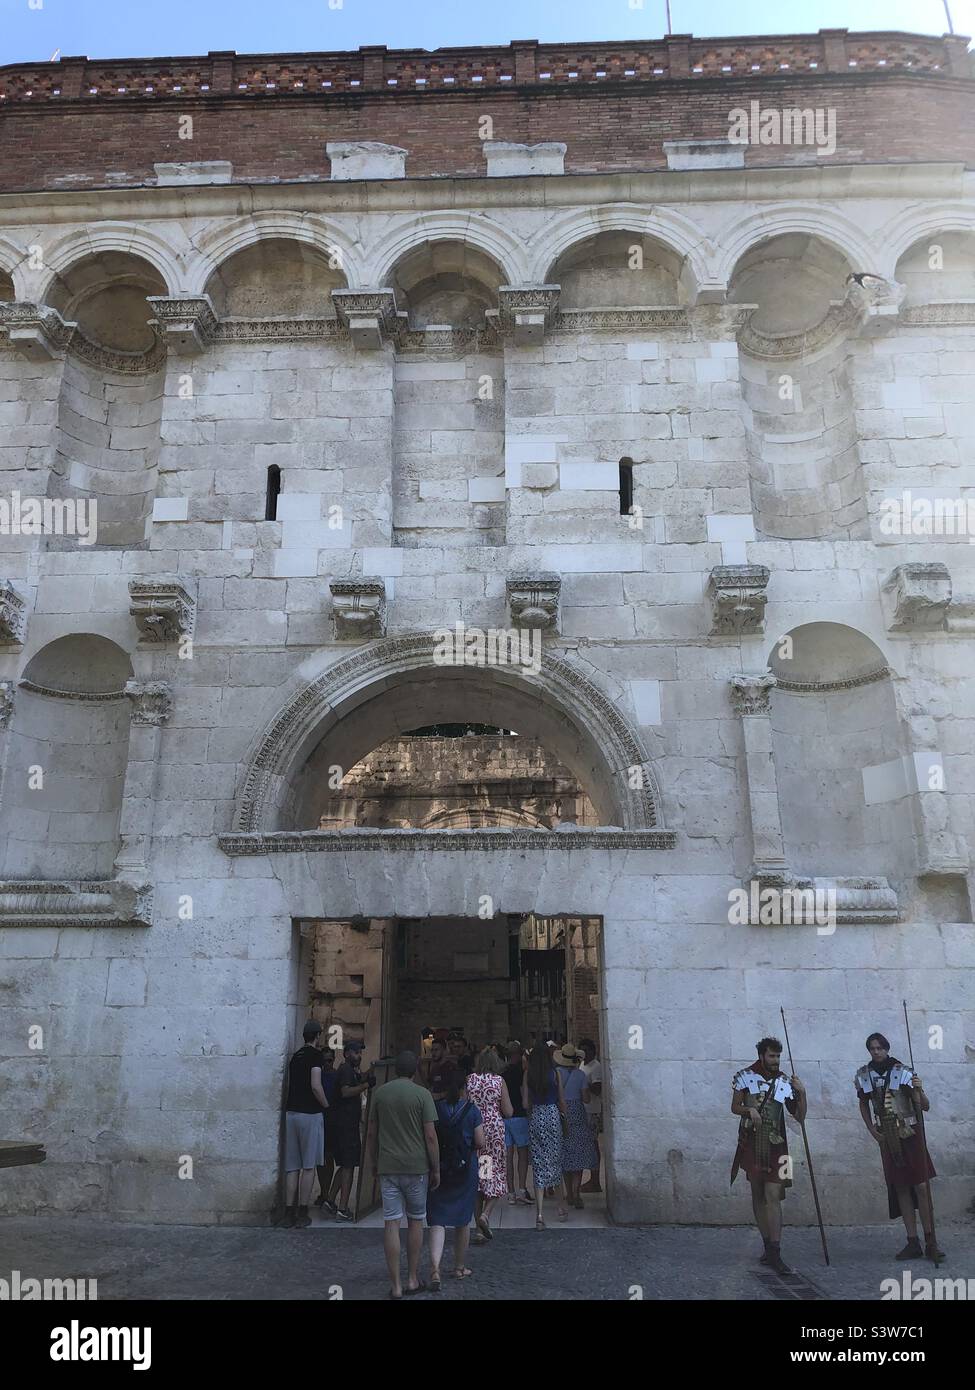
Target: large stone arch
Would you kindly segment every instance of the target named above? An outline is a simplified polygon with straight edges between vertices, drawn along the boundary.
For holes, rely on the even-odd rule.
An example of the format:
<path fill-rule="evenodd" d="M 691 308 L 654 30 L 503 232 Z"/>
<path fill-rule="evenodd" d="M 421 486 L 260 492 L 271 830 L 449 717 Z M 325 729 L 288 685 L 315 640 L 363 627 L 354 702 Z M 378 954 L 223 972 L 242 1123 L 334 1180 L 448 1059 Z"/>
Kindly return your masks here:
<path fill-rule="evenodd" d="M 340 253 L 343 271 L 349 288 L 357 288 L 369 283 L 362 276 L 361 251 L 346 232 L 320 216 L 271 210 L 252 214 L 229 221 L 216 223 L 205 229 L 196 241 L 196 253 L 186 271 L 187 295 L 202 295 L 212 274 L 234 255 L 263 240 L 275 239 L 296 241 L 314 248 L 327 258 L 336 248 Z"/>
<path fill-rule="evenodd" d="M 517 285 L 529 282 L 528 261 L 523 243 L 503 226 L 485 216 L 468 213 L 431 212 L 411 217 L 401 221 L 371 249 L 365 269 L 368 285 L 380 287 L 388 285 L 395 266 L 410 252 L 429 242 L 458 241 L 476 248 L 495 261 L 503 270 L 508 284 Z"/>
<path fill-rule="evenodd" d="M 844 256 L 855 270 L 874 270 L 877 256 L 876 239 L 845 215 L 834 208 L 815 203 L 791 203 L 765 207 L 724 227 L 716 236 L 719 246 L 716 261 L 716 279 L 723 284 L 729 283 L 739 262 L 748 252 L 762 243 L 790 233 L 798 233 L 817 238 Z M 844 286 L 839 285 L 837 297 L 841 298 Z"/>
<path fill-rule="evenodd" d="M 435 675 L 438 707 L 449 721 L 460 700 L 465 701 L 468 719 L 481 717 L 466 701 L 474 699 L 503 718 L 515 717 L 508 726 L 538 737 L 578 775 L 606 823 L 628 829 L 662 829 L 661 799 L 645 747 L 610 699 L 577 666 L 554 655 L 544 654 L 538 675 L 519 666 L 447 667 L 435 664 L 432 633 L 388 639 L 343 658 L 297 688 L 255 742 L 240 779 L 234 821 L 235 832 L 272 831 L 295 812 L 300 795 L 299 780 L 316 757 L 328 767 L 333 757 L 326 743 L 331 731 L 342 723 L 341 767 L 347 768 L 390 736 L 429 721 L 412 695 Z M 404 707 L 388 699 L 397 689 L 409 697 Z M 368 725 L 360 712 L 368 706 L 377 717 Z"/>
<path fill-rule="evenodd" d="M 890 278 L 894 274 L 899 260 L 919 242 L 927 238 L 950 232 L 975 234 L 975 208 L 961 203 L 933 205 L 926 203 L 922 206 L 911 206 L 892 219 L 885 231 L 883 242 L 884 256 L 883 268 L 879 270 Z"/>
<path fill-rule="evenodd" d="M 82 261 L 109 252 L 123 253 L 147 262 L 163 280 L 168 294 L 176 294 L 182 276 L 178 251 L 161 235 L 149 228 L 114 222 L 101 222 L 70 231 L 43 250 L 43 272 L 37 272 L 44 282 L 37 297 L 46 300 L 51 288 L 60 276 Z"/>
<path fill-rule="evenodd" d="M 690 282 L 687 289 L 693 294 L 701 285 L 715 279 L 711 262 L 714 249 L 702 228 L 681 213 L 665 207 L 650 209 L 634 203 L 575 210 L 551 222 L 533 236 L 526 251 L 530 260 L 528 283 L 545 283 L 558 259 L 578 243 L 605 232 L 623 231 L 653 238 L 687 262 Z"/>

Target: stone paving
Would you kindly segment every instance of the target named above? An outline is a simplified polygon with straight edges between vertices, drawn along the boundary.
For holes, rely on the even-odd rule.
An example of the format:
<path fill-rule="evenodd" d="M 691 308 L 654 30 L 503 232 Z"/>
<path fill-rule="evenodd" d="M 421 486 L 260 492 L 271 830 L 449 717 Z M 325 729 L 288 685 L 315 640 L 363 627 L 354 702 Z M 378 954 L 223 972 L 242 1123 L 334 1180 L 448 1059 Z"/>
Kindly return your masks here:
<path fill-rule="evenodd" d="M 0 1279 L 19 1269 L 21 1276 L 97 1278 L 99 1299 L 332 1299 L 377 1300 L 386 1298 L 388 1286 L 379 1231 L 318 1227 L 296 1232 L 262 1228 L 118 1224 L 79 1219 L 10 1217 L 0 1220 Z M 594 1229 L 550 1228 L 544 1232 L 513 1230 L 500 1234 L 489 1245 L 470 1250 L 468 1261 L 475 1275 L 463 1283 L 447 1278 L 440 1299 L 506 1300 L 547 1298 L 609 1301 L 643 1299 L 773 1301 L 778 1295 L 759 1280 L 758 1237 L 747 1228 L 653 1226 Z M 901 1243 L 902 1230 L 891 1226 L 837 1227 L 828 1232 L 832 1266 L 825 1268 L 816 1228 L 787 1230 L 782 1248 L 795 1269 L 828 1299 L 879 1300 L 883 1278 L 903 1276 L 905 1267 L 891 1258 Z M 938 1233 L 949 1258 L 937 1271 L 938 1277 L 975 1280 L 975 1222 Z M 934 1266 L 925 1261 L 910 1268 L 912 1277 L 934 1277 Z M 423 1295 L 422 1302 L 436 1301 L 437 1295 Z"/>

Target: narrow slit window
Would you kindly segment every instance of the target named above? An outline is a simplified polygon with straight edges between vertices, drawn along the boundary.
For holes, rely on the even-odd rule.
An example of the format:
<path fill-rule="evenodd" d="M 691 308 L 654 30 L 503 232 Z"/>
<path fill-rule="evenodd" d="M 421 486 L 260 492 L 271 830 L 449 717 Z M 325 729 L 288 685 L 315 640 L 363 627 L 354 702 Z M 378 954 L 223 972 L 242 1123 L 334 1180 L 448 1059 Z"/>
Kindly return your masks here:
<path fill-rule="evenodd" d="M 281 491 L 281 468 L 276 465 L 270 465 L 267 470 L 267 482 L 265 520 L 276 520 L 278 499 Z"/>
<path fill-rule="evenodd" d="M 629 459 L 625 458 L 619 462 L 619 481 L 620 515 L 629 515 L 633 505 L 633 462 Z"/>

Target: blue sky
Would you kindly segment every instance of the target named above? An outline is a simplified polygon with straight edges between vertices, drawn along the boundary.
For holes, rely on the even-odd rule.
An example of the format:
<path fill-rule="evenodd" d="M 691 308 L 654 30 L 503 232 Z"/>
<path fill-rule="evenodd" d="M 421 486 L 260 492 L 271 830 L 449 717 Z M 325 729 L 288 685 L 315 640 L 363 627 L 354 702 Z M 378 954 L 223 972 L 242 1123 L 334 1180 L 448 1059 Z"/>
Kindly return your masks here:
<path fill-rule="evenodd" d="M 110 57 L 191 55 L 222 49 L 253 52 L 349 49 L 378 42 L 397 49 L 500 43 L 516 38 L 562 41 L 656 37 L 666 31 L 664 0 L 559 0 L 317 0 L 0 0 L 0 63 L 48 60 L 57 48 L 66 56 Z M 672 0 L 674 31 L 708 35 L 814 31 L 824 26 L 857 29 L 897 29 L 938 34 L 947 30 L 942 0 L 735 0 Z M 949 0 L 956 32 L 971 35 L 975 26 L 975 0 Z"/>

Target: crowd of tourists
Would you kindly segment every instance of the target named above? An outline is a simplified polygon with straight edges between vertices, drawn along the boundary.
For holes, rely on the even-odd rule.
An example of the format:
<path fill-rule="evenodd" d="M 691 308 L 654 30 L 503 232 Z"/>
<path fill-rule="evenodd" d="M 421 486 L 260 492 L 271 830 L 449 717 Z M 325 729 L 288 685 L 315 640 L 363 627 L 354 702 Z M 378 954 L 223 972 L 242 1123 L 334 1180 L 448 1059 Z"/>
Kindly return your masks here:
<path fill-rule="evenodd" d="M 583 1209 L 582 1192 L 601 1192 L 599 1137 L 602 1131 L 602 1068 L 592 1039 L 560 1044 L 541 1037 L 528 1049 L 518 1039 L 474 1048 L 460 1034 L 441 1031 L 425 1037 L 423 1057 L 405 1050 L 394 1061 L 395 1078 L 380 1086 L 372 1097 L 366 1139 L 368 1164 L 380 1183 L 391 1297 L 395 1299 L 442 1287 L 441 1267 L 447 1231 L 453 1231 L 453 1276 L 461 1280 L 473 1274 L 466 1261 L 469 1243 L 484 1244 L 496 1238 L 490 1217 L 498 1201 L 535 1206 L 535 1230 L 545 1230 L 545 1198 L 554 1200 L 559 1222 L 568 1222 L 572 1209 Z M 310 1019 L 303 1028 L 304 1046 L 290 1059 L 285 1121 L 285 1202 L 275 1224 L 306 1227 L 317 1172 L 319 1191 L 317 1204 L 338 1221 L 353 1221 L 350 1200 L 354 1174 L 362 1159 L 361 1130 L 362 1094 L 377 1083 L 372 1069 L 363 1068 L 361 1044 L 349 1043 L 337 1068 L 333 1050 L 319 1046 L 322 1026 Z M 424 1224 L 430 1229 L 430 1282 L 418 1279 Z M 400 1231 L 404 1216 L 407 1222 L 407 1278 L 402 1281 Z"/>

